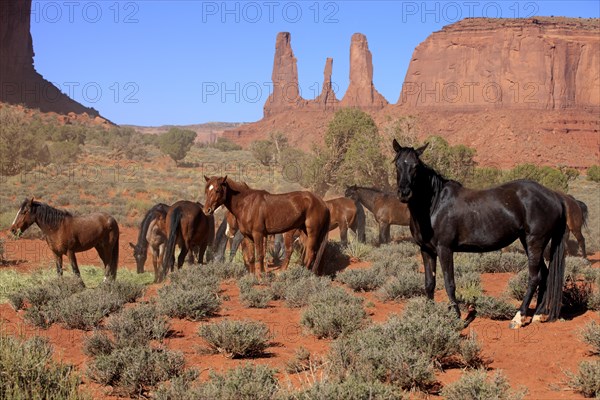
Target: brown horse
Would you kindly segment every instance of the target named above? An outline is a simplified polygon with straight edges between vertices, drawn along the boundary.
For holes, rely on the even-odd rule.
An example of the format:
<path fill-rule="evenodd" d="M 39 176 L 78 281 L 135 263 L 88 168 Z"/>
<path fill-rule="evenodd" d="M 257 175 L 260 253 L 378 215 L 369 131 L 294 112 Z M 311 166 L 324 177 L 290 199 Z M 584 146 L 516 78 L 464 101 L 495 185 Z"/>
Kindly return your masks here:
<path fill-rule="evenodd" d="M 264 269 L 264 248 L 263 244 L 267 235 L 286 232 L 295 229 L 299 229 L 307 235 L 304 263 L 307 268 L 312 267 L 313 272 L 321 274 L 320 261 L 327 242 L 330 213 L 324 201 L 312 193 L 305 191 L 300 191 L 281 194 L 272 194 L 263 190 L 255 190 L 250 188 L 245 184 L 236 183 L 226 177 L 213 177 L 209 178 L 205 176 L 206 183 L 205 188 L 206 202 L 204 209 L 207 214 L 212 214 L 219 206 L 223 205 L 236 217 L 240 231 L 244 235 L 246 242 L 252 242 L 255 251 L 245 254 L 245 262 L 250 271 L 260 276 Z M 258 254 L 259 269 L 256 271 L 253 254 Z"/>
<path fill-rule="evenodd" d="M 152 255 L 152 262 L 154 270 L 154 283 L 157 283 L 161 274 L 160 267 L 163 263 L 165 247 L 167 242 L 166 225 L 166 212 L 162 212 L 162 210 L 155 210 L 153 217 L 147 227 L 145 238 L 146 243 L 146 247 L 150 247 Z"/>
<path fill-rule="evenodd" d="M 96 213 L 80 216 L 73 216 L 70 212 L 54 208 L 44 203 L 38 202 L 31 198 L 23 201 L 15 218 L 10 228 L 11 232 L 18 237 L 34 223 L 38 225 L 45 237 L 48 245 L 55 256 L 56 265 L 58 276 L 62 275 L 62 257 L 66 254 L 69 258 L 74 274 L 81 278 L 75 254 L 95 247 L 104 265 L 105 273 L 105 279 L 116 279 L 119 250 L 119 228 L 116 220 L 107 213 Z"/>
<path fill-rule="evenodd" d="M 330 231 L 338 227 L 340 231 L 340 238 L 342 245 L 347 245 L 348 241 L 347 234 L 349 228 L 356 233 L 359 242 L 363 243 L 366 241 L 365 234 L 365 215 L 364 210 L 360 202 L 354 200 L 346 197 L 341 197 L 332 199 L 326 201 L 327 207 L 329 208 L 331 217 L 329 228 Z"/>
<path fill-rule="evenodd" d="M 393 194 L 384 192 L 378 189 L 353 186 L 349 186 L 345 192 L 345 196 L 354 200 L 365 206 L 374 216 L 379 225 L 379 244 L 388 243 L 391 241 L 390 232 L 390 225 L 398 225 L 409 226 L 410 222 L 410 213 L 407 206 L 399 200 L 397 196 Z"/>
<path fill-rule="evenodd" d="M 214 217 L 205 215 L 202 210 L 203 205 L 200 203 L 182 200 L 175 203 L 170 207 L 165 218 L 166 222 L 164 230 L 167 235 L 167 242 L 165 248 L 165 253 L 163 259 L 163 270 L 158 282 L 162 281 L 166 276 L 168 270 L 173 271 L 175 259 L 174 253 L 176 243 L 180 248 L 180 253 L 178 257 L 177 264 L 178 268 L 181 268 L 187 254 L 197 247 L 199 252 L 198 257 L 198 263 L 202 264 L 207 247 L 213 243 L 214 237 Z"/>
<path fill-rule="evenodd" d="M 165 216 L 170 206 L 162 203 L 158 203 L 148 210 L 141 222 L 139 231 L 137 244 L 129 243 L 130 247 L 133 249 L 133 254 L 136 261 L 137 273 L 144 273 L 144 267 L 147 257 L 147 251 L 149 244 L 151 245 L 153 255 L 160 250 L 158 247 L 162 239 L 158 236 L 164 236 L 162 233 L 157 231 L 156 227 L 153 223 L 158 214 Z M 155 280 L 158 275 L 157 266 L 154 264 L 155 272 Z M 153 245 L 149 243 L 149 240 L 152 240 Z M 149 228 L 152 224 L 152 230 Z M 153 256 L 153 264 L 155 260 Z"/>
<path fill-rule="evenodd" d="M 567 225 L 569 230 L 576 238 L 582 253 L 582 258 L 587 258 L 585 243 L 585 239 L 583 236 L 581 231 L 583 226 L 587 225 L 588 210 L 587 205 L 583 202 L 576 199 L 572 195 L 562 194 L 565 202 L 567 213 Z"/>

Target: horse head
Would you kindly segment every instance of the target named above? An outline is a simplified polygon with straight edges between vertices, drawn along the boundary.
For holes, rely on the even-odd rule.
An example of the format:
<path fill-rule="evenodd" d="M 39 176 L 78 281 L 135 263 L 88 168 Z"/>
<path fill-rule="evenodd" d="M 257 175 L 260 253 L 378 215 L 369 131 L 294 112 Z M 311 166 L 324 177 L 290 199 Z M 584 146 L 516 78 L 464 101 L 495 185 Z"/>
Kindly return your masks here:
<path fill-rule="evenodd" d="M 205 194 L 206 202 L 203 208 L 203 212 L 207 215 L 212 215 L 220 206 L 224 204 L 227 196 L 227 192 L 229 188 L 227 181 L 227 176 L 221 177 L 210 177 L 204 176 L 206 181 L 205 190 Z"/>
<path fill-rule="evenodd" d="M 424 166 L 423 162 L 419 158 L 427 147 L 428 143 L 416 149 L 409 147 L 402 147 L 394 138 L 393 143 L 393 147 L 396 153 L 394 160 L 397 176 L 398 196 L 401 202 L 407 203 L 412 196 L 419 170 Z"/>
<path fill-rule="evenodd" d="M 34 202 L 33 196 L 31 199 L 26 199 L 22 202 L 18 212 L 10 228 L 10 232 L 14 235 L 18 237 L 32 225 L 35 221 L 34 208 L 33 210 Z"/>
<path fill-rule="evenodd" d="M 351 199 L 356 200 L 354 201 L 358 200 L 357 191 L 357 186 L 355 185 L 351 185 L 353 186 L 348 186 L 345 191 L 344 196 Z"/>

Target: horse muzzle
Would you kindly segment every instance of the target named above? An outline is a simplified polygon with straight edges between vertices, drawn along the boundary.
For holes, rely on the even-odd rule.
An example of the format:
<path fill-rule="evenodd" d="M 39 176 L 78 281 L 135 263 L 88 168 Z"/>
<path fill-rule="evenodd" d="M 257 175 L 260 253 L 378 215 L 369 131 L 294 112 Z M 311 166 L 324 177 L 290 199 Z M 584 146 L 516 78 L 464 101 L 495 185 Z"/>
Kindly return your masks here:
<path fill-rule="evenodd" d="M 207 215 L 213 215 L 215 211 L 215 209 L 211 207 L 209 207 L 204 209 L 204 213 Z"/>
<path fill-rule="evenodd" d="M 410 199 L 412 196 L 412 191 L 409 187 L 408 189 L 404 189 L 398 190 L 398 194 L 399 200 L 403 203 L 407 203 Z"/>

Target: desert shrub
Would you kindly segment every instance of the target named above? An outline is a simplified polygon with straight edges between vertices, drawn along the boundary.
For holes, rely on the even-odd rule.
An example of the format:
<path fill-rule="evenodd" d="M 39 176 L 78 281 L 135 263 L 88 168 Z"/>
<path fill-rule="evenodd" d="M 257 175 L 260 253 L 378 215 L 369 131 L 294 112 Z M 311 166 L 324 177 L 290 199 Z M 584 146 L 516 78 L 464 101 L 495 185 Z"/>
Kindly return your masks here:
<path fill-rule="evenodd" d="M 119 347 L 135 346 L 147 344 L 151 340 L 157 340 L 162 341 L 166 336 L 169 330 L 169 324 L 167 319 L 159 314 L 154 304 L 141 304 L 134 307 L 127 308 L 118 313 L 111 316 L 107 322 L 107 328 L 112 331 L 115 341 Z"/>
<path fill-rule="evenodd" d="M 134 302 L 144 294 L 144 287 L 137 283 L 124 280 L 109 280 L 102 283 L 99 287 L 102 291 L 114 296 L 122 303 L 129 303 Z"/>
<path fill-rule="evenodd" d="M 336 280 L 346 285 L 355 291 L 365 291 L 365 292 L 374 290 L 378 288 L 384 283 L 385 277 L 380 272 L 380 271 L 374 268 L 368 268 L 370 269 L 350 270 L 346 270 L 340 273 L 336 276 Z"/>
<path fill-rule="evenodd" d="M 208 146 L 217 149 L 224 152 L 242 150 L 242 147 L 239 145 L 224 137 L 218 137 L 215 143 L 214 143 Z"/>
<path fill-rule="evenodd" d="M 340 242 L 334 241 L 328 241 L 322 256 L 320 267 L 323 272 L 328 275 L 329 271 L 328 266 L 334 266 L 345 265 L 349 264 L 349 257 L 346 252 L 347 249 Z"/>
<path fill-rule="evenodd" d="M 600 324 L 596 323 L 595 321 L 591 321 L 582 329 L 581 334 L 583 341 L 588 344 L 592 346 L 595 354 L 600 354 Z"/>
<path fill-rule="evenodd" d="M 589 310 L 593 310 L 600 311 L 600 274 L 598 274 L 595 280 L 595 288 L 596 288 L 589 297 L 587 306 Z"/>
<path fill-rule="evenodd" d="M 343 289 L 338 287 L 330 287 L 323 291 L 315 293 L 310 296 L 308 306 L 301 316 L 301 324 L 305 326 L 314 334 L 318 337 L 322 337 L 335 338 L 341 335 L 348 334 L 360 328 L 364 323 L 366 315 L 362 305 L 363 301 L 362 299 L 349 294 Z"/>
<path fill-rule="evenodd" d="M 294 357 L 286 362 L 286 372 L 291 373 L 297 373 L 308 370 L 311 368 L 312 361 L 310 352 L 302 346 L 295 350 Z"/>
<path fill-rule="evenodd" d="M 468 186 L 475 189 L 482 189 L 491 187 L 497 185 L 502 182 L 502 170 L 496 168 L 490 167 L 476 167 L 473 172 L 473 174 L 468 181 Z"/>
<path fill-rule="evenodd" d="M 245 267 L 242 263 L 228 262 L 219 262 L 213 261 L 209 263 L 200 267 L 202 272 L 203 273 L 217 278 L 220 280 L 230 279 L 232 278 L 237 279 L 243 277 L 247 272 Z"/>
<path fill-rule="evenodd" d="M 222 302 L 218 295 L 219 289 L 219 280 L 215 277 L 203 273 L 200 267 L 190 267 L 175 272 L 171 274 L 171 282 L 159 289 L 157 303 L 159 312 L 171 317 L 182 318 L 188 318 L 192 320 L 199 320 L 215 314 L 220 308 Z"/>
<path fill-rule="evenodd" d="M 589 361 L 582 361 L 579 365 L 578 373 L 566 373 L 569 378 L 569 385 L 577 391 L 581 393 L 586 397 L 593 397 L 597 398 L 600 394 L 600 360 L 593 360 Z"/>
<path fill-rule="evenodd" d="M 309 304 L 309 299 L 312 294 L 322 292 L 331 286 L 331 282 L 328 278 L 315 276 L 312 272 L 300 266 L 294 266 L 283 272 L 277 276 L 271 285 L 275 299 L 284 299 L 286 306 L 291 308 L 302 307 Z"/>
<path fill-rule="evenodd" d="M 531 164 L 521 164 L 516 166 L 512 169 L 506 172 L 503 179 L 506 182 L 518 179 L 528 179 L 533 180 L 553 190 L 561 191 L 566 193 L 568 189 L 569 176 L 557 169 L 546 166 L 538 166 Z"/>
<path fill-rule="evenodd" d="M 355 238 L 349 238 L 347 246 L 344 250 L 344 254 L 352 259 L 358 260 L 362 260 L 368 257 L 369 253 L 373 250 L 373 247 L 366 243 L 362 243 Z"/>
<path fill-rule="evenodd" d="M 384 283 L 378 291 L 377 293 L 380 298 L 385 301 L 391 300 L 396 301 L 425 295 L 424 279 L 422 275 L 415 271 L 407 270 L 404 273 L 393 276 Z"/>
<path fill-rule="evenodd" d="M 75 400 L 89 397 L 77 391 L 81 380 L 73 367 L 55 362 L 52 357 L 53 350 L 47 339 L 36 337 L 23 341 L 0 331 L 0 398 L 5 399 L 64 399 Z"/>
<path fill-rule="evenodd" d="M 266 308 L 268 304 L 273 298 L 273 291 L 269 288 L 256 288 L 258 281 L 254 275 L 246 275 L 238 280 L 238 286 L 240 290 L 240 300 L 246 307 L 255 308 Z"/>
<path fill-rule="evenodd" d="M 115 294 L 110 294 L 98 288 L 94 289 L 89 289 L 75 294 L 55 304 L 51 312 L 53 316 L 53 320 L 62 323 L 67 329 L 79 329 L 88 330 L 98 326 L 102 319 L 111 313 L 118 310 L 122 307 L 123 303 Z"/>
<path fill-rule="evenodd" d="M 474 368 L 483 367 L 485 363 L 482 357 L 481 352 L 482 348 L 480 343 L 477 340 L 474 334 L 468 337 L 460 343 L 459 352 L 464 364 L 469 367 Z"/>
<path fill-rule="evenodd" d="M 401 400 L 410 398 L 407 394 L 395 387 L 376 381 L 366 382 L 350 378 L 350 379 L 340 382 L 329 380 L 316 381 L 311 387 L 300 391 L 287 393 L 278 397 L 280 400 L 363 400 L 367 399 L 372 400 Z"/>
<path fill-rule="evenodd" d="M 230 370 L 221 375 L 211 371 L 210 374 L 210 380 L 201 386 L 202 399 L 227 400 L 271 400 L 278 390 L 278 382 L 275 376 L 275 371 L 267 366 L 247 364 L 246 365 Z"/>
<path fill-rule="evenodd" d="M 271 335 L 267 326 L 263 323 L 249 320 L 245 321 L 224 320 L 219 322 L 200 326 L 198 333 L 209 345 L 214 352 L 222 354 L 229 358 L 240 358 L 260 356 L 269 345 Z"/>
<path fill-rule="evenodd" d="M 88 365 L 87 375 L 94 381 L 103 385 L 112 386 L 115 394 L 134 396 L 142 396 L 152 387 L 161 382 L 169 380 L 180 375 L 184 372 L 184 357 L 180 352 L 176 352 L 145 347 L 125 347 L 116 349 L 108 354 L 100 354 Z"/>
<path fill-rule="evenodd" d="M 508 320 L 512 318 L 516 312 L 515 307 L 502 298 L 499 299 L 491 296 L 481 295 L 474 300 L 474 305 L 477 311 L 478 316 L 489 318 L 493 320 Z"/>
<path fill-rule="evenodd" d="M 385 244 L 372 250 L 368 255 L 367 260 L 372 262 L 373 264 L 378 263 L 394 265 L 408 258 L 412 258 L 421 253 L 418 246 L 411 242 L 399 242 L 401 243 Z"/>
<path fill-rule="evenodd" d="M 594 165 L 587 169 L 587 179 L 594 182 L 600 182 L 600 165 Z"/>
<path fill-rule="evenodd" d="M 163 153 L 167 155 L 177 163 L 185 158 L 192 146 L 197 134 L 193 131 L 173 127 L 168 132 L 161 135 L 158 140 L 159 147 Z"/>
<path fill-rule="evenodd" d="M 504 375 L 499 371 L 495 373 L 489 379 L 485 370 L 477 370 L 463 374 L 459 380 L 444 387 L 442 391 L 442 396 L 449 400 L 481 400 L 486 399 L 509 400 L 521 400 L 525 395 L 527 390 L 522 390 L 518 392 L 512 391 Z"/>
<path fill-rule="evenodd" d="M 101 355 L 108 355 L 114 350 L 115 346 L 114 342 L 109 338 L 106 334 L 99 331 L 94 331 L 91 335 L 84 340 L 83 347 L 83 352 L 88 356 L 93 357 Z"/>
<path fill-rule="evenodd" d="M 483 273 L 514 272 L 519 272 L 527 267 L 527 257 L 523 254 L 508 252 L 489 252 L 485 253 L 457 253 L 454 258 L 455 268 L 457 269 L 473 271 Z"/>
<path fill-rule="evenodd" d="M 383 324 L 371 326 L 349 335 L 338 339 L 331 345 L 331 349 L 327 357 L 332 377 L 339 380 L 345 380 L 351 377 L 363 381 L 377 380 L 391 383 L 405 389 L 417 388 L 428 389 L 435 381 L 434 366 L 460 354 L 462 322 L 444 305 L 421 298 L 409 300 L 402 316 L 393 316 Z"/>
<path fill-rule="evenodd" d="M 528 270 L 522 270 L 514 276 L 509 279 L 507 289 L 509 296 L 517 300 L 522 301 L 526 292 L 529 278 L 529 274 Z"/>

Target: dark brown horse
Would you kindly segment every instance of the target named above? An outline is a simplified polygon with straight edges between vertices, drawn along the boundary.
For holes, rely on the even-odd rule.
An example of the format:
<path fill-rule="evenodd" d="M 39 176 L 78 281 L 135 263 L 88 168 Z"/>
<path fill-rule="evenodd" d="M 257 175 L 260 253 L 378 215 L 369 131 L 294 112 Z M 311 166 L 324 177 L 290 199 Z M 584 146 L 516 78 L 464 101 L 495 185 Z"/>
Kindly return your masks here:
<path fill-rule="evenodd" d="M 458 182 L 446 179 L 423 163 L 419 158 L 427 145 L 417 149 L 401 147 L 395 139 L 392 145 L 396 153 L 394 161 L 397 174 L 398 195 L 401 201 L 407 203 L 411 216 L 410 228 L 413 238 L 420 247 L 425 269 L 425 287 L 428 298 L 434 299 L 436 260 L 439 255 L 447 296 L 459 317 L 460 313 L 455 294 L 453 252 L 480 252 L 495 251 L 507 246 L 517 239 L 521 241 L 528 258 L 529 282 L 521 307 L 510 324 L 511 329 L 521 327 L 534 293 L 538 288 L 538 299 L 533 321 L 555 320 L 559 317 L 562 303 L 565 264 L 566 206 L 561 195 L 533 181 L 525 180 L 512 181 L 486 190 L 472 190 L 464 187 Z M 548 268 L 544 262 L 543 251 L 550 242 L 550 260 Z"/>
<path fill-rule="evenodd" d="M 566 205 L 567 213 L 567 225 L 570 231 L 576 238 L 582 253 L 582 258 L 587 258 L 585 243 L 585 239 L 582 234 L 582 227 L 587 225 L 588 210 L 587 205 L 583 202 L 576 199 L 572 195 L 562 194 Z"/>
<path fill-rule="evenodd" d="M 137 273 L 144 273 L 144 266 L 147 259 L 147 251 L 149 244 L 149 238 L 152 239 L 153 247 L 151 244 L 152 253 L 154 254 L 160 250 L 156 247 L 160 245 L 160 236 L 163 236 L 156 229 L 156 224 L 153 223 L 157 215 L 161 215 L 166 216 L 168 210 L 170 206 L 162 203 L 158 203 L 149 210 L 146 213 L 140 225 L 137 244 L 129 243 L 133 250 L 133 254 L 136 261 Z M 154 265 L 155 271 L 155 279 L 158 277 L 156 264 Z M 153 263 L 155 261 L 153 257 Z"/>
<path fill-rule="evenodd" d="M 349 228 L 356 233 L 358 241 L 362 243 L 366 242 L 365 231 L 365 215 L 364 210 L 360 202 L 347 197 L 333 198 L 335 199 L 325 200 L 331 215 L 329 229 L 330 231 L 339 227 L 340 233 L 340 239 L 343 246 L 347 245 L 348 241 L 347 233 Z"/>
<path fill-rule="evenodd" d="M 202 264 L 207 247 L 213 243 L 214 239 L 214 217 L 205 215 L 202 210 L 203 205 L 200 203 L 182 200 L 175 203 L 170 207 L 167 213 L 165 231 L 168 237 L 163 258 L 163 270 L 159 282 L 165 278 L 168 271 L 174 269 L 175 257 L 175 245 L 179 245 L 180 251 L 177 262 L 178 269 L 182 267 L 187 254 L 197 247 L 198 249 L 198 263 Z"/>
<path fill-rule="evenodd" d="M 205 188 L 206 202 L 204 209 L 207 214 L 212 214 L 219 206 L 224 205 L 236 218 L 240 231 L 244 236 L 246 241 L 252 242 L 254 249 L 251 254 L 257 253 L 259 267 L 257 272 L 254 258 L 249 255 L 245 256 L 245 262 L 250 271 L 260 276 L 264 269 L 264 248 L 263 244 L 267 235 L 286 232 L 295 229 L 299 229 L 307 235 L 306 248 L 304 263 L 307 268 L 312 267 L 313 272 L 321 274 L 320 261 L 327 242 L 330 213 L 324 201 L 310 192 L 302 191 L 279 194 L 272 194 L 262 190 L 255 190 L 250 188 L 245 184 L 236 183 L 226 177 L 213 177 L 209 178 L 205 176 L 206 183 Z"/>
<path fill-rule="evenodd" d="M 384 192 L 378 189 L 353 186 L 349 186 L 345 192 L 345 196 L 359 202 L 363 205 L 374 215 L 375 219 L 379 225 L 379 234 L 378 243 L 382 244 L 391 242 L 390 229 L 390 225 L 399 225 L 408 226 L 410 223 L 410 214 L 406 205 L 399 201 L 396 195 Z"/>
<path fill-rule="evenodd" d="M 56 266 L 58 275 L 62 275 L 62 258 L 64 254 L 68 256 L 75 275 L 81 278 L 75 254 L 95 247 L 104 265 L 105 273 L 105 279 L 116 279 L 119 250 L 119 228 L 116 220 L 107 213 L 96 213 L 80 216 L 74 216 L 70 212 L 54 208 L 44 203 L 38 202 L 31 198 L 23 201 L 15 218 L 10 228 L 11 232 L 18 237 L 34 223 L 38 225 L 45 237 L 48 245 L 55 256 Z"/>

